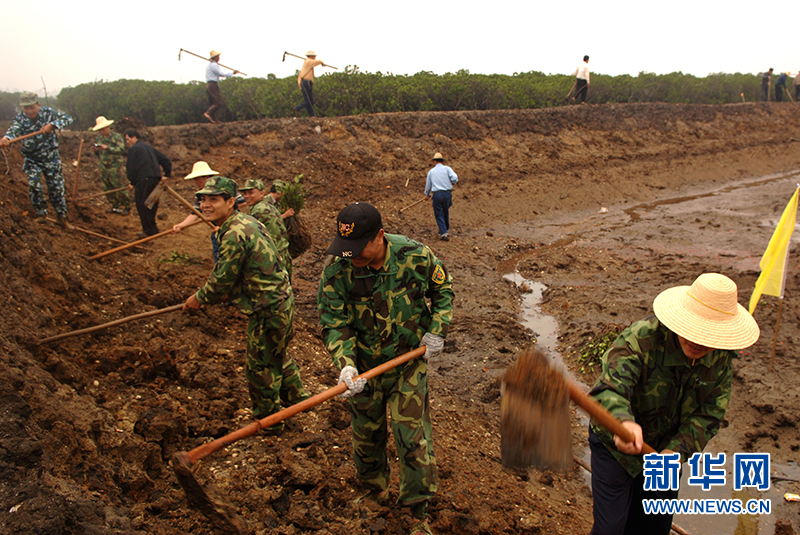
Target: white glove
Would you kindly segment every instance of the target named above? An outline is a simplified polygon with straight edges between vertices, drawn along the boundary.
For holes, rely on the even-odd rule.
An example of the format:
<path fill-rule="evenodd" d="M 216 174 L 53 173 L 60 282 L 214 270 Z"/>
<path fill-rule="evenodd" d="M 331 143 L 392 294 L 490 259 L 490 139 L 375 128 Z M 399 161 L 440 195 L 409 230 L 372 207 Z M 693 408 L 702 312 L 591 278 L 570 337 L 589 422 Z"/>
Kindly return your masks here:
<path fill-rule="evenodd" d="M 426 333 L 421 340 L 420 346 L 426 346 L 426 350 L 423 359 L 428 360 L 431 356 L 435 356 L 443 350 L 444 340 L 441 336 L 430 333 Z"/>
<path fill-rule="evenodd" d="M 366 384 L 367 380 L 363 378 L 353 380 L 359 374 L 356 368 L 352 366 L 345 366 L 341 371 L 337 385 L 338 384 L 345 383 L 348 389 L 339 396 L 343 398 L 348 398 L 363 391 L 364 387 Z"/>

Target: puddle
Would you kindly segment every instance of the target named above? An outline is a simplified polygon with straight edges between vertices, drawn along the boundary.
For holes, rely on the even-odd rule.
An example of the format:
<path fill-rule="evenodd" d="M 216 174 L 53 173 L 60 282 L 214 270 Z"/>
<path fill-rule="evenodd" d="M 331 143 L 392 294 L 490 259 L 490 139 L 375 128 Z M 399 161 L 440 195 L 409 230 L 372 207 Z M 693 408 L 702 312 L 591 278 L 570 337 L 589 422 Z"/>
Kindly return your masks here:
<path fill-rule="evenodd" d="M 798 171 L 791 171 L 787 173 L 765 175 L 757 181 L 737 184 L 729 186 L 707 193 L 682 197 L 658 200 L 653 202 L 640 204 L 623 210 L 629 216 L 631 223 L 640 220 L 640 212 L 647 212 L 659 206 L 677 204 L 703 198 L 710 197 L 731 192 L 740 189 L 754 187 L 758 187 L 766 184 L 798 175 Z"/>
<path fill-rule="evenodd" d="M 520 324 L 532 331 L 538 347 L 543 348 L 545 353 L 555 356 L 555 360 L 560 362 L 561 359 L 557 351 L 558 323 L 554 317 L 542 314 L 539 308 L 543 292 L 547 288 L 544 284 L 527 280 L 516 271 L 502 276 L 516 285 L 520 292 L 521 300 Z"/>

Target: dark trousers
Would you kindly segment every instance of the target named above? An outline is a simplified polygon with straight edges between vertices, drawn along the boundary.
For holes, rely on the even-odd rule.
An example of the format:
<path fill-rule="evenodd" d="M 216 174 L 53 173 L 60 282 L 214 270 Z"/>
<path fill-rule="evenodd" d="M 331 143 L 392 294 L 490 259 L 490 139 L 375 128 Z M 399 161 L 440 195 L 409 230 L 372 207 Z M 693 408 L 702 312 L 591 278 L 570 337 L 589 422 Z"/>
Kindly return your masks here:
<path fill-rule="evenodd" d="M 576 78 L 576 92 L 575 97 L 576 101 L 585 102 L 587 97 L 588 89 L 588 84 L 587 80 Z"/>
<path fill-rule="evenodd" d="M 307 109 L 309 116 L 316 116 L 314 107 L 313 90 L 313 82 L 308 80 L 303 79 L 301 82 L 301 92 L 305 101 L 300 105 L 295 107 L 295 111 L 299 111 L 305 108 Z"/>
<path fill-rule="evenodd" d="M 776 85 L 775 88 L 775 92 L 776 102 L 781 102 L 783 99 L 783 93 L 785 89 L 785 86 L 781 85 Z"/>
<path fill-rule="evenodd" d="M 148 236 L 160 233 L 156 223 L 156 215 L 158 207 L 158 203 L 155 204 L 152 209 L 148 209 L 145 205 L 145 200 L 160 181 L 161 177 L 153 177 L 140 180 L 134 186 L 134 196 L 135 202 L 142 226 L 143 232 Z"/>
<path fill-rule="evenodd" d="M 762 101 L 766 101 L 768 100 L 768 96 L 769 86 L 767 85 L 762 85 L 761 88 L 760 100 Z"/>
<path fill-rule="evenodd" d="M 796 85 L 798 86 L 795 86 L 795 99 L 796 103 L 799 99 L 800 101 L 800 85 Z"/>
<path fill-rule="evenodd" d="M 434 191 L 432 194 L 432 203 L 434 214 L 440 235 L 444 235 L 449 234 L 449 209 L 452 205 L 452 192 L 448 190 L 446 191 Z"/>
<path fill-rule="evenodd" d="M 594 524 L 589 535 L 669 535 L 672 522 L 672 515 L 645 514 L 642 504 L 642 499 L 676 499 L 679 491 L 643 491 L 644 475 L 640 474 L 634 478 L 621 466 L 594 432 L 590 428 L 589 441 L 591 452 L 592 487 L 594 506 L 593 510 Z"/>
<path fill-rule="evenodd" d="M 206 91 L 210 106 L 205 113 L 209 115 L 212 119 L 216 120 L 216 116 L 220 109 L 225 105 L 217 82 L 207 82 L 206 87 Z"/>

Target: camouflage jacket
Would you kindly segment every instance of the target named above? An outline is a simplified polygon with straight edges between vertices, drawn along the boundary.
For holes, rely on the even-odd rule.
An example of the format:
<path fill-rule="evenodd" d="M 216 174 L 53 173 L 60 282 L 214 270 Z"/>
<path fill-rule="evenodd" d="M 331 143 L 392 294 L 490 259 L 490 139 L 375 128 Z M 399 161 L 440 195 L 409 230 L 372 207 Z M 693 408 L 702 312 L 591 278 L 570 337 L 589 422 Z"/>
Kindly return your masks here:
<path fill-rule="evenodd" d="M 108 148 L 104 150 L 98 150 L 97 154 L 100 168 L 103 169 L 110 169 L 116 167 L 121 167 L 124 158 L 125 148 L 125 143 L 123 137 L 118 133 L 112 131 L 109 136 L 105 136 L 99 135 L 96 139 L 96 144 L 101 145 L 106 145 Z"/>
<path fill-rule="evenodd" d="M 289 247 L 288 234 L 282 217 L 276 206 L 263 199 L 250 208 L 250 214 L 264 225 L 275 243 L 276 247 L 284 262 L 291 262 L 291 257 L 288 250 Z"/>
<path fill-rule="evenodd" d="M 275 309 L 292 294 L 287 274 L 278 262 L 278 255 L 273 242 L 263 226 L 252 217 L 236 211 L 222 223 L 217 233 L 219 244 L 219 258 L 206 284 L 197 291 L 196 297 L 201 304 L 216 304 L 222 302 L 227 295 L 245 315 L 264 309 Z"/>
<path fill-rule="evenodd" d="M 660 453 L 665 448 L 679 453 L 683 463 L 694 453 L 702 451 L 708 442 L 717 432 L 727 409 L 731 394 L 733 350 L 714 350 L 692 364 L 685 356 L 680 346 L 677 335 L 662 324 L 653 316 L 634 323 L 622 332 L 603 357 L 601 375 L 590 393 L 620 421 L 633 420 L 642 427 L 644 441 Z M 593 430 L 633 478 L 642 471 L 643 457 L 621 454 L 614 446 L 612 434 L 593 423 Z"/>
<path fill-rule="evenodd" d="M 354 366 L 361 372 L 418 347 L 422 336 L 427 332 L 445 337 L 451 320 L 453 295 L 451 278 L 443 264 L 428 247 L 402 236 L 386 234 L 387 250 L 384 265 L 378 270 L 354 267 L 349 260 L 337 258 L 323 270 L 318 299 L 324 341 L 337 367 Z M 426 298 L 430 300 L 430 308 L 426 302 Z"/>
<path fill-rule="evenodd" d="M 38 131 L 47 124 L 53 124 L 57 131 L 73 122 L 72 118 L 62 112 L 58 112 L 49 107 L 41 106 L 36 118 L 31 121 L 22 111 L 14 117 L 11 125 L 4 136 L 11 139 Z M 21 152 L 25 157 L 35 159 L 41 156 L 45 156 L 58 149 L 58 138 L 55 130 L 49 134 L 41 134 L 21 141 Z"/>

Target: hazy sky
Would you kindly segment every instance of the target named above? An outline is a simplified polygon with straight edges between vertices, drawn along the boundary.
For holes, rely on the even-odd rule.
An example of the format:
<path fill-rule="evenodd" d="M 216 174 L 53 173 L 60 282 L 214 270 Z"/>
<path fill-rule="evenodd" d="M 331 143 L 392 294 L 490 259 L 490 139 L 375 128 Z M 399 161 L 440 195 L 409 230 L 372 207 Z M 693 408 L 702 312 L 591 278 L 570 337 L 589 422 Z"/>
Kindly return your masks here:
<path fill-rule="evenodd" d="M 503 1 L 383 2 L 369 1 L 253 1 L 183 2 L 142 0 L 129 2 L 45 0 L 31 5 L 18 0 L 3 1 L 0 31 L 4 45 L 0 91 L 27 90 L 57 94 L 61 88 L 99 80 L 133 79 L 186 81 L 204 80 L 205 61 L 185 54 L 177 60 L 181 48 L 206 56 L 212 48 L 222 51 L 221 62 L 255 77 L 294 75 L 302 60 L 289 57 L 281 63 L 284 50 L 300 55 L 313 48 L 322 60 L 341 69 L 356 64 L 362 71 L 404 74 L 428 71 L 441 74 L 467 68 L 471 73 L 502 74 L 530 71 L 571 74 L 584 54 L 589 54 L 592 73 L 636 75 L 640 70 L 662 74 L 677 71 L 702 76 L 715 72 L 759 73 L 773 66 L 776 72 L 800 70 L 800 57 L 791 28 L 800 14 L 800 3 L 766 3 L 743 8 L 739 3 L 702 0 L 664 2 L 576 0 L 571 2 Z M 780 21 L 786 21 L 786 30 L 779 29 Z M 330 69 L 316 69 L 319 76 Z"/>

